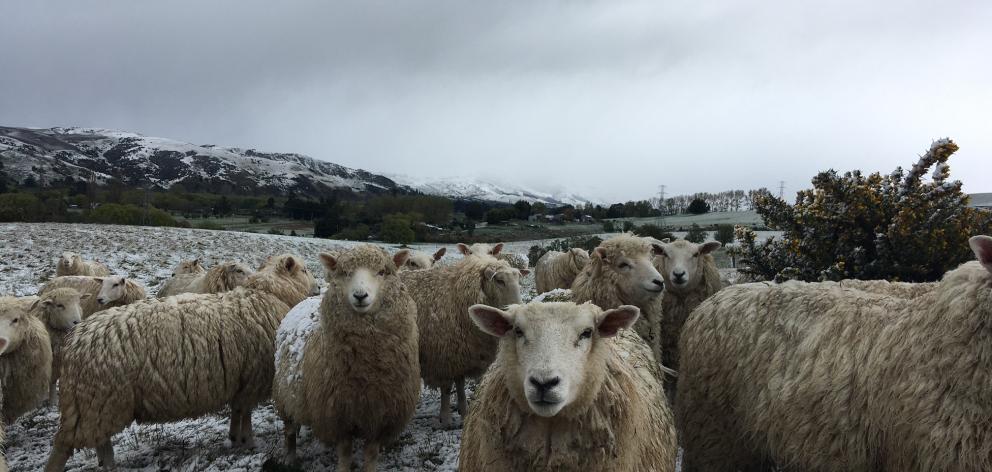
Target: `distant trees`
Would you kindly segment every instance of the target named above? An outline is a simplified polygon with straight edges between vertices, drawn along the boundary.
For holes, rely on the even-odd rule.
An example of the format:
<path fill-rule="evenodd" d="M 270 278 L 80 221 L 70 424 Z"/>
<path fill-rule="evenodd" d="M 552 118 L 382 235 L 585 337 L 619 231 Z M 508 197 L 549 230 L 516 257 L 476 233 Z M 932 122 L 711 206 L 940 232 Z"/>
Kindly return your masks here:
<path fill-rule="evenodd" d="M 651 237 L 660 240 L 668 239 L 672 240 L 676 239 L 674 235 L 660 226 L 652 224 L 643 224 L 645 225 L 638 226 L 633 229 L 633 233 L 639 236 L 646 237 Z"/>
<path fill-rule="evenodd" d="M 413 242 L 415 237 L 415 233 L 411 226 L 412 223 L 407 215 L 401 214 L 392 214 L 384 216 L 381 233 L 382 240 L 388 243 L 401 244 L 407 244 Z"/>
<path fill-rule="evenodd" d="M 514 205 L 517 214 L 516 217 L 521 220 L 527 220 L 532 213 L 532 206 L 530 202 L 523 200 L 518 200 Z"/>
<path fill-rule="evenodd" d="M 734 226 L 729 224 L 719 224 L 721 225 L 716 225 L 716 229 L 714 235 L 714 239 L 719 242 L 724 246 L 727 246 L 731 244 L 735 241 L 735 235 Z"/>
<path fill-rule="evenodd" d="M 756 190 L 730 190 L 714 193 L 702 192 L 685 195 L 678 195 L 667 198 L 663 201 L 655 199 L 654 206 L 664 214 L 668 215 L 690 213 L 688 207 L 693 201 L 698 199 L 702 200 L 708 205 L 710 212 L 745 211 L 753 209 L 754 198 L 760 191 L 767 191 L 765 188 Z"/>
<path fill-rule="evenodd" d="M 687 208 L 688 213 L 696 215 L 708 213 L 710 210 L 709 204 L 704 200 L 700 198 L 695 198 L 697 199 L 692 200 Z"/>

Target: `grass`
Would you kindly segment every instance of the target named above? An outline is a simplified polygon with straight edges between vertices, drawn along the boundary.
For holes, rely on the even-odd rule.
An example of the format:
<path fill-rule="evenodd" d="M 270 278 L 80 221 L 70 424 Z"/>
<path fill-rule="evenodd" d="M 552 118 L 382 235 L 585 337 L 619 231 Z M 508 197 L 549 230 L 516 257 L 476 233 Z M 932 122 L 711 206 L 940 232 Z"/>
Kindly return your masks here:
<path fill-rule="evenodd" d="M 698 215 L 677 215 L 662 217 L 634 218 L 626 218 L 616 219 L 613 221 L 632 221 L 635 225 L 652 224 L 678 229 L 686 229 L 694 223 L 704 227 L 708 227 L 719 224 L 744 225 L 754 227 L 760 227 L 764 225 L 762 218 L 754 211 L 741 211 L 737 212 L 714 212 Z"/>

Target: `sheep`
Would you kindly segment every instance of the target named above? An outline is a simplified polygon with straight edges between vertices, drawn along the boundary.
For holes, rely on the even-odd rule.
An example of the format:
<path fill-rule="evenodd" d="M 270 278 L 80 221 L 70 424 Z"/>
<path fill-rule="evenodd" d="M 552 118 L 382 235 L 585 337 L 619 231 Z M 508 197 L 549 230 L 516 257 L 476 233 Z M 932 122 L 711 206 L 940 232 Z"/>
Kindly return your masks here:
<path fill-rule="evenodd" d="M 446 252 L 446 248 L 442 247 L 432 255 L 430 255 L 424 252 L 412 250 L 408 251 L 409 255 L 406 259 L 404 266 L 399 269 L 400 271 L 413 270 L 417 270 L 428 269 L 432 267 L 443 257 Z"/>
<path fill-rule="evenodd" d="M 661 362 L 660 325 L 662 295 L 665 285 L 662 277 L 652 264 L 652 258 L 662 250 L 659 242 L 624 233 L 602 242 L 590 255 L 590 261 L 572 284 L 571 290 L 574 303 L 590 301 L 603 309 L 609 309 L 628 304 L 638 306 L 642 312 L 635 327 L 638 334 L 648 342 L 658 362 Z"/>
<path fill-rule="evenodd" d="M 9 472 L 8 466 L 3 452 L 3 448 L 5 440 L 4 425 L 0 421 L 0 472 Z M 3 402 L 3 396 L 1 391 L 0 393 L 0 406 Z"/>
<path fill-rule="evenodd" d="M 394 442 L 412 418 L 419 400 L 420 388 L 416 316 L 416 305 L 399 279 L 397 270 L 403 267 L 410 252 L 402 250 L 390 257 L 384 249 L 371 245 L 361 245 L 336 257 L 325 253 L 319 257 L 332 274 L 332 279 L 320 305 L 319 323 L 308 325 L 313 329 L 301 346 L 292 346 L 295 336 L 286 336 L 281 325 L 279 339 L 287 344 L 276 345 L 279 353 L 295 349 L 301 351 L 302 365 L 286 366 L 294 357 L 282 355 L 276 365 L 273 397 L 276 409 L 284 419 L 288 457 L 295 461 L 296 439 L 300 424 L 310 425 L 314 435 L 324 443 L 337 446 L 339 471 L 350 471 L 353 439 L 364 439 L 364 471 L 375 471 L 380 446 Z M 292 319 L 286 330 L 296 331 Z"/>
<path fill-rule="evenodd" d="M 679 363 L 678 340 L 682 327 L 692 311 L 704 300 L 724 287 L 719 272 L 711 253 L 721 247 L 722 243 L 714 241 L 698 244 L 682 239 L 672 242 L 660 242 L 661 250 L 653 259 L 654 266 L 664 278 L 665 288 L 662 300 L 661 333 L 662 364 L 677 371 Z M 669 391 L 673 391 L 675 379 L 670 379 Z"/>
<path fill-rule="evenodd" d="M 93 261 L 84 261 L 80 255 L 70 252 L 64 252 L 59 259 L 56 266 L 56 276 L 108 276 L 111 274 L 109 269 L 106 265 Z"/>
<path fill-rule="evenodd" d="M 206 270 L 201 263 L 200 259 L 198 258 L 193 260 L 181 261 L 174 270 L 171 276 L 175 277 L 179 275 L 192 274 L 199 274 L 205 272 Z"/>
<path fill-rule="evenodd" d="M 466 472 L 552 470 L 674 472 L 678 447 L 672 414 L 665 400 L 661 383 L 662 372 L 647 344 L 627 329 L 635 323 L 640 311 L 636 306 L 625 305 L 605 311 L 589 302 L 581 305 L 570 303 L 533 303 L 511 307 L 506 311 L 483 305 L 475 305 L 469 309 L 470 318 L 483 331 L 499 339 L 498 357 L 484 376 L 465 422 L 459 459 L 459 469 Z"/>
<path fill-rule="evenodd" d="M 86 319 L 95 313 L 114 307 L 131 304 L 146 298 L 145 287 L 135 280 L 119 276 L 103 277 L 79 276 L 63 276 L 56 278 L 45 284 L 39 292 L 39 296 L 43 296 L 49 292 L 61 288 L 73 288 L 81 294 L 91 295 L 81 300 L 82 318 Z"/>
<path fill-rule="evenodd" d="M 48 334 L 41 319 L 28 313 L 32 300 L 22 300 L 15 297 L 0 297 L 0 388 L 3 400 L 0 410 L 3 424 L 10 424 L 23 414 L 37 407 L 43 402 L 47 395 L 52 366 L 52 352 Z"/>
<path fill-rule="evenodd" d="M 34 300 L 28 312 L 42 320 L 48 333 L 53 358 L 49 388 L 49 405 L 56 405 L 58 401 L 57 386 L 61 365 L 63 345 L 66 337 L 71 331 L 82 319 L 82 313 L 81 302 L 91 297 L 89 293 L 81 294 L 73 288 L 58 288 L 45 293 L 42 297 Z"/>
<path fill-rule="evenodd" d="M 728 287 L 701 304 L 685 325 L 680 342 L 682 367 L 678 388 L 677 416 L 685 450 L 685 470 L 744 470 L 768 460 L 791 470 L 828 471 L 949 471 L 972 472 L 992 470 L 992 327 L 992 236 L 974 236 L 969 241 L 977 259 L 949 271 L 932 291 L 913 299 L 860 291 L 834 282 L 816 283 L 789 282 L 778 285 L 759 283 Z"/>
<path fill-rule="evenodd" d="M 588 252 L 580 248 L 572 248 L 567 252 L 549 251 L 542 256 L 535 265 L 535 285 L 538 293 L 544 293 L 556 289 L 567 289 L 571 287 L 576 277 L 582 270 L 590 259 Z"/>
<path fill-rule="evenodd" d="M 300 259 L 290 254 L 271 259 L 241 287 L 219 294 L 187 294 L 161 299 L 154 299 L 116 308 L 86 319 L 75 328 L 65 343 L 61 383 L 60 422 L 45 471 L 62 471 L 74 449 L 96 448 L 99 462 L 106 468 L 114 468 L 112 436 L 133 422 L 150 423 L 175 421 L 214 412 L 226 405 L 231 407 L 230 439 L 232 445 L 249 446 L 254 442 L 250 414 L 256 404 L 269 397 L 272 388 L 275 332 L 289 308 L 317 290 L 316 282 Z"/>
<path fill-rule="evenodd" d="M 204 272 L 197 274 L 185 274 L 175 276 L 165 282 L 158 292 L 157 297 L 162 298 L 183 293 L 219 293 L 229 291 L 244 284 L 251 274 L 251 269 L 242 264 L 234 262 L 226 262 L 215 266 Z"/>
<path fill-rule="evenodd" d="M 891 282 L 883 280 L 863 280 L 851 279 L 838 282 L 843 286 L 849 288 L 853 288 L 861 291 L 893 296 L 902 298 L 913 299 L 926 294 L 935 288 L 938 284 L 933 282 L 925 283 L 917 283 Z"/>
<path fill-rule="evenodd" d="M 514 268 L 520 270 L 528 269 L 528 262 L 526 258 L 517 254 L 507 253 L 501 253 L 504 243 L 498 243 L 494 245 L 483 243 L 475 243 L 470 246 L 460 243 L 457 246 L 459 251 L 463 256 L 488 254 L 498 259 L 506 261 Z"/>
<path fill-rule="evenodd" d="M 401 278 L 417 304 L 418 315 L 420 371 L 426 387 L 439 389 L 441 393 L 439 421 L 442 428 L 448 428 L 451 422 L 450 401 L 451 387 L 454 382 L 457 396 L 457 409 L 463 416 L 467 406 L 464 387 L 464 378 L 480 376 L 496 356 L 496 339 L 479 331 L 466 316 L 469 307 L 478 303 L 500 306 L 521 303 L 519 279 L 529 271 L 511 268 L 508 263 L 484 254 L 464 258 L 454 264 L 425 271 L 407 271 L 401 273 Z"/>

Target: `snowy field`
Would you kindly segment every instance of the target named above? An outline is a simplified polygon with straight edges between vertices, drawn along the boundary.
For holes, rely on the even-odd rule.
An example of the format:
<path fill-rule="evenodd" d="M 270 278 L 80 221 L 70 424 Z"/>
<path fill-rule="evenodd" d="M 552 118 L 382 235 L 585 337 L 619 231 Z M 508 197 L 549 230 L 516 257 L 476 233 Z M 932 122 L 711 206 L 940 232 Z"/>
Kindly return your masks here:
<path fill-rule="evenodd" d="M 314 274 L 324 274 L 316 256 L 322 251 L 346 248 L 358 243 L 283 236 L 217 231 L 101 225 L 38 224 L 0 224 L 0 295 L 34 295 L 42 284 L 53 277 L 55 261 L 63 251 L 73 251 L 107 264 L 117 273 L 141 281 L 153 296 L 179 261 L 201 257 L 208 267 L 220 261 L 235 260 L 256 267 L 269 255 L 290 252 L 303 257 Z M 282 423 L 269 403 L 254 411 L 253 418 L 257 446 L 250 450 L 233 450 L 226 445 L 228 421 L 223 412 L 205 417 L 165 425 L 133 425 L 113 438 L 118 465 L 123 470 L 160 471 L 238 471 L 285 470 L 271 467 L 283 457 Z M 456 471 L 461 420 L 457 413 L 453 413 L 454 430 L 438 430 L 436 418 L 439 402 L 439 393 L 424 390 L 414 419 L 400 439 L 381 455 L 379 469 L 393 471 Z M 12 471 L 33 471 L 43 469 L 59 419 L 57 409 L 44 407 L 24 416 L 7 429 L 6 453 Z M 332 470 L 336 461 L 333 448 L 325 448 L 304 429 L 299 452 L 302 470 Z M 71 472 L 97 470 L 94 451 L 74 454 L 67 467 Z M 504 251 L 524 255 L 535 241 L 507 244 Z M 526 299 L 533 295 L 533 275 L 522 281 Z M 447 260 L 459 258 L 454 245 L 448 245 Z M 437 245 L 415 245 L 416 248 L 433 252 Z"/>

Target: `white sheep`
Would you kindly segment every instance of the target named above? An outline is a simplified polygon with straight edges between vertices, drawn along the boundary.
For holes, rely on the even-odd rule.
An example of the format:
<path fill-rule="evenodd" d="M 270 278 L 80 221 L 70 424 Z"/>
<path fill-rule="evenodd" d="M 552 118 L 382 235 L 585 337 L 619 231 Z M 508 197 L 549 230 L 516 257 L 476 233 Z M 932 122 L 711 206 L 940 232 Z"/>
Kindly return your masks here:
<path fill-rule="evenodd" d="M 698 306 L 684 327 L 680 344 L 682 364 L 676 406 L 683 446 L 685 471 L 748 469 L 769 461 L 788 469 L 816 471 L 946 471 L 975 472 L 992 470 L 992 288 L 992 236 L 975 236 L 969 240 L 977 259 L 947 273 L 935 288 L 915 299 L 861 291 L 838 283 L 755 283 L 726 288 Z"/>
<path fill-rule="evenodd" d="M 0 297 L 0 388 L 3 401 L 0 407 L 2 424 L 10 424 L 23 414 L 39 406 L 45 399 L 48 392 L 52 363 L 52 352 L 49 337 L 44 324 L 39 318 L 28 313 L 34 299 L 20 299 L 13 297 Z"/>
<path fill-rule="evenodd" d="M 633 333 L 626 334 L 639 315 L 638 307 L 627 305 L 604 311 L 591 303 L 529 303 L 504 310 L 478 304 L 470 308 L 469 315 L 481 330 L 499 339 L 498 358 L 483 378 L 465 422 L 459 460 L 459 470 L 466 472 L 552 470 L 674 472 L 678 445 L 672 415 L 665 400 L 661 383 L 662 372 L 645 342 Z"/>
<path fill-rule="evenodd" d="M 436 251 L 433 255 L 428 254 L 422 251 L 410 250 L 404 266 L 399 269 L 403 271 L 412 270 L 417 270 L 428 269 L 434 266 L 446 253 L 446 248 L 442 247 Z M 327 253 L 332 255 L 332 253 Z"/>
<path fill-rule="evenodd" d="M 586 265 L 590 258 L 588 252 L 581 248 L 571 248 L 567 252 L 549 251 L 540 258 L 535 265 L 535 284 L 537 293 L 544 293 L 556 289 L 569 289 L 578 275 Z"/>
<path fill-rule="evenodd" d="M 206 270 L 203 266 L 200 259 L 198 257 L 197 259 L 181 261 L 176 267 L 173 272 L 172 277 L 179 275 L 190 274 L 197 274 L 205 272 Z"/>
<path fill-rule="evenodd" d="M 681 239 L 673 242 L 661 242 L 659 252 L 653 260 L 654 266 L 664 278 L 665 288 L 662 301 L 661 332 L 662 364 L 678 371 L 679 360 L 678 341 L 682 327 L 692 311 L 704 300 L 724 287 L 712 253 L 721 247 L 721 243 L 715 241 L 698 244 Z"/>
<path fill-rule="evenodd" d="M 59 288 L 47 292 L 40 297 L 35 299 L 29 309 L 30 314 L 39 318 L 44 324 L 47 331 L 52 352 L 51 378 L 49 388 L 49 404 L 54 405 L 58 404 L 57 383 L 61 371 L 62 351 L 66 337 L 71 331 L 82 319 L 82 312 L 81 303 L 92 296 L 88 293 L 82 294 L 71 288 Z"/>
<path fill-rule="evenodd" d="M 284 418 L 288 457 L 294 461 L 299 425 L 309 425 L 316 437 L 326 444 L 337 446 L 339 471 L 350 471 L 353 439 L 364 440 L 364 471 L 375 471 L 380 447 L 394 441 L 412 418 L 419 400 L 420 388 L 416 316 L 416 305 L 397 275 L 398 268 L 403 267 L 409 251 L 403 250 L 390 257 L 384 249 L 371 245 L 363 245 L 337 255 L 321 254 L 321 260 L 332 275 L 328 289 L 324 295 L 317 323 L 308 324 L 312 333 L 299 333 L 297 320 L 285 320 L 277 337 L 277 357 L 273 396 L 277 411 Z M 294 341 L 305 338 L 301 347 Z"/>
<path fill-rule="evenodd" d="M 504 306 L 521 303 L 519 279 L 529 271 L 514 269 L 506 262 L 487 255 L 475 255 L 462 259 L 454 264 L 423 271 L 401 271 L 401 279 L 417 303 L 420 338 L 419 358 L 422 376 L 426 387 L 441 389 L 440 426 L 447 428 L 451 422 L 450 400 L 451 386 L 455 385 L 459 413 L 464 415 L 467 406 L 464 385 L 465 377 L 476 377 L 482 374 L 495 357 L 496 340 L 478 330 L 466 316 L 468 307 L 482 302 L 494 306 Z"/>
<path fill-rule="evenodd" d="M 520 270 L 528 269 L 528 262 L 527 258 L 516 254 L 501 252 L 504 247 L 503 242 L 492 245 L 485 243 L 475 243 L 470 246 L 460 243 L 456 246 L 463 256 L 473 255 L 489 255 L 508 262 L 514 268 Z"/>
<path fill-rule="evenodd" d="M 590 301 L 603 309 L 609 309 L 624 305 L 638 306 L 642 312 L 634 329 L 647 341 L 659 362 L 661 362 L 660 326 L 662 295 L 665 285 L 662 277 L 652 264 L 652 259 L 661 249 L 659 242 L 627 234 L 621 234 L 602 242 L 592 253 L 589 262 L 573 283 L 571 290 L 574 303 Z"/>
<path fill-rule="evenodd" d="M 217 265 L 204 272 L 191 274 L 176 275 L 165 282 L 158 292 L 157 297 L 162 298 L 183 293 L 219 293 L 229 291 L 244 284 L 252 273 L 251 269 L 242 264 L 234 262 L 226 262 Z"/>
<path fill-rule="evenodd" d="M 70 252 L 64 252 L 60 257 L 56 265 L 56 276 L 72 276 L 76 275 L 83 276 L 108 276 L 111 274 L 109 268 L 105 265 L 95 261 L 86 261 L 78 254 Z"/>
<path fill-rule="evenodd" d="M 282 319 L 292 306 L 317 290 L 316 282 L 299 258 L 289 255 L 272 258 L 240 288 L 219 294 L 186 294 L 113 308 L 79 323 L 65 343 L 61 383 L 60 422 L 45 471 L 62 471 L 74 449 L 96 448 L 98 460 L 105 467 L 114 468 L 112 436 L 132 423 L 159 423 L 197 417 L 231 405 L 230 437 L 232 445 L 246 446 L 253 443 L 251 412 L 255 405 L 269 397 L 272 389 L 275 333 Z"/>
<path fill-rule="evenodd" d="M 120 276 L 101 277 L 81 276 L 64 276 L 53 279 L 44 285 L 39 292 L 40 297 L 51 291 L 62 288 L 71 288 L 82 294 L 91 295 L 81 300 L 82 315 L 84 320 L 95 313 L 109 308 L 126 305 L 145 299 L 146 295 L 145 289 L 138 281 Z"/>

